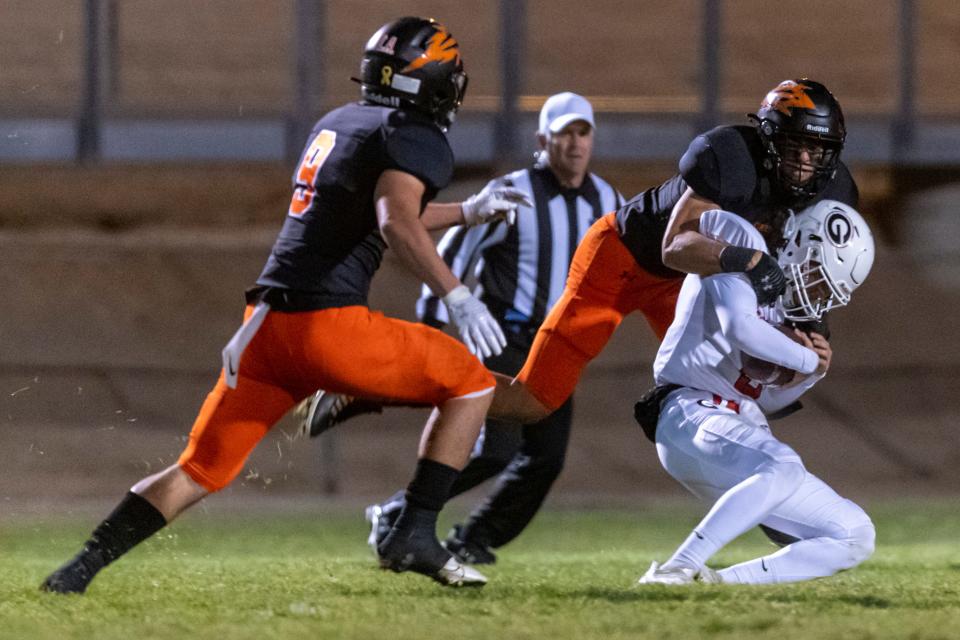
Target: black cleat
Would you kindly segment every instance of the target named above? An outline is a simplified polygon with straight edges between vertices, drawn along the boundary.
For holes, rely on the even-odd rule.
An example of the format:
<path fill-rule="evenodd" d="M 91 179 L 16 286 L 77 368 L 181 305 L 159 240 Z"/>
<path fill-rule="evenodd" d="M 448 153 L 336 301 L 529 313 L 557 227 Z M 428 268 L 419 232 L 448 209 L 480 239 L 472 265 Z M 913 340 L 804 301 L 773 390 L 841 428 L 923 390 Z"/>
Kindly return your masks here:
<path fill-rule="evenodd" d="M 320 435 L 334 426 L 355 416 L 367 413 L 382 413 L 382 405 L 376 402 L 342 394 L 333 393 L 322 390 L 305 399 L 295 408 L 294 413 L 300 420 L 298 431 L 298 435 L 314 438 Z"/>
<path fill-rule="evenodd" d="M 103 564 L 90 557 L 89 553 L 85 549 L 68 562 L 49 575 L 40 586 L 41 591 L 60 594 L 83 593 Z"/>
<path fill-rule="evenodd" d="M 448 553 L 434 535 L 415 531 L 401 532 L 394 530 L 378 549 L 381 568 L 397 572 L 411 571 L 425 575 L 446 586 L 467 587 L 477 587 L 485 585 L 487 581 L 486 577 L 471 567 L 463 564 Z"/>
<path fill-rule="evenodd" d="M 472 565 L 496 563 L 496 555 L 487 544 L 475 540 L 465 539 L 463 533 L 463 525 L 458 524 L 454 526 L 443 543 L 444 547 L 456 558 L 461 562 Z"/>

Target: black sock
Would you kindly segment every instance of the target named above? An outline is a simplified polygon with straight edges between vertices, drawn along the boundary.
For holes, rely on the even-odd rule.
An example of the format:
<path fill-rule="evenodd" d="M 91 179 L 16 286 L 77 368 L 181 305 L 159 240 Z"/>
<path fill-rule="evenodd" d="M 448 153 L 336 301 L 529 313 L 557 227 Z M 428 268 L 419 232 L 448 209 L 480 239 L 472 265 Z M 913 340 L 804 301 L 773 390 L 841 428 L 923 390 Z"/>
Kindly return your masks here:
<path fill-rule="evenodd" d="M 406 491 L 405 496 L 408 505 L 431 511 L 438 512 L 447 501 L 452 487 L 460 472 L 452 467 L 423 457 L 418 462 L 415 474 Z"/>
<path fill-rule="evenodd" d="M 88 555 L 93 562 L 98 559 L 102 562 L 96 571 L 117 559 L 139 543 L 151 536 L 167 524 L 166 519 L 151 503 L 136 493 L 128 492 L 111 514 L 96 528 L 84 548 L 84 555 Z"/>
<path fill-rule="evenodd" d="M 447 563 L 451 556 L 440 544 L 436 537 L 436 524 L 439 511 L 443 506 L 459 473 L 456 469 L 441 463 L 424 458 L 419 460 L 414 477 L 407 488 L 403 507 L 390 533 L 380 545 L 378 551 L 382 561 L 386 560 L 394 570 L 412 570 L 431 574 Z"/>
<path fill-rule="evenodd" d="M 58 593 L 83 593 L 94 577 L 99 571 L 164 526 L 166 521 L 162 514 L 145 499 L 131 492 L 125 496 L 114 510 L 95 530 L 78 554 L 47 577 L 41 586 L 42 591 Z"/>

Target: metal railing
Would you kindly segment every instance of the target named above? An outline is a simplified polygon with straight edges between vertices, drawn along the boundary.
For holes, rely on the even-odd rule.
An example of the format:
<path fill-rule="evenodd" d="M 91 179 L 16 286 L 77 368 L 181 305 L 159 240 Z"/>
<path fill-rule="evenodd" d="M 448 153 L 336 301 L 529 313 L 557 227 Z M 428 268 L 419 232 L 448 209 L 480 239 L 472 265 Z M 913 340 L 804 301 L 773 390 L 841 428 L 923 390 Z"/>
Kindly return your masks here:
<path fill-rule="evenodd" d="M 296 156 L 314 118 L 324 105 L 326 86 L 322 62 L 329 43 L 331 0 L 292 0 L 293 16 L 290 70 L 294 93 L 287 114 L 235 122 L 207 118 L 169 119 L 147 117 L 119 122 L 107 116 L 122 62 L 118 40 L 121 28 L 117 0 L 84 0 L 84 55 L 79 107 L 74 121 L 30 119 L 0 120 L 0 134 L 34 136 L 39 142 L 31 148 L 0 145 L 0 161 L 47 159 L 93 162 L 100 160 L 210 159 L 215 160 L 281 160 Z M 598 132 L 597 157 L 603 159 L 674 159 L 695 132 L 718 124 L 724 116 L 721 83 L 725 49 L 723 34 L 725 6 L 723 0 L 700 0 L 700 12 L 696 110 L 676 109 L 676 100 L 644 101 L 645 109 L 637 109 L 637 100 L 625 96 L 597 102 L 607 103 L 604 130 Z M 896 68 L 890 70 L 891 87 L 898 92 L 894 112 L 853 117 L 858 136 L 851 136 L 847 157 L 859 160 L 897 164 L 960 163 L 960 117 L 917 122 L 916 95 L 917 8 L 915 0 L 891 0 L 896 2 L 895 41 Z M 530 46 L 528 29 L 530 4 L 527 0 L 496 0 L 498 37 L 500 97 L 491 112 L 466 112 L 449 134 L 459 161 L 467 163 L 514 162 L 523 155 L 528 139 L 520 133 L 533 129 L 537 98 L 525 95 L 525 47 Z M 71 131 L 75 138 L 72 144 L 62 144 Z"/>

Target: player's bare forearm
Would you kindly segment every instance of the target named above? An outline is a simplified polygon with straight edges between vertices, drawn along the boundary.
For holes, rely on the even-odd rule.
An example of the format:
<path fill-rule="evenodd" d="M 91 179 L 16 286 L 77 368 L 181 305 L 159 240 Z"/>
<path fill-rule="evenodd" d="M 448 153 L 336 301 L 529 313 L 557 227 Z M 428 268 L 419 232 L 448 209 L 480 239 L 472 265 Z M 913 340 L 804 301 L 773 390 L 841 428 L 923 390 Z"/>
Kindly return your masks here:
<path fill-rule="evenodd" d="M 420 217 L 421 222 L 428 231 L 433 231 L 440 230 L 465 223 L 461 203 L 457 202 L 455 203 L 429 203 Z"/>
<path fill-rule="evenodd" d="M 461 283 L 439 256 L 425 227 L 418 222 L 411 223 L 392 221 L 381 226 L 381 232 L 387 244 L 398 256 L 405 266 L 412 271 L 415 277 L 429 286 L 436 296 L 442 297 Z"/>
<path fill-rule="evenodd" d="M 689 187 L 675 205 L 665 232 L 662 248 L 662 257 L 665 265 L 675 270 L 690 273 L 695 273 L 706 276 L 721 272 L 719 257 L 725 244 L 706 237 L 699 233 L 699 221 L 702 214 L 706 211 L 720 208 L 717 204 L 698 195 Z"/>
<path fill-rule="evenodd" d="M 720 264 L 720 253 L 726 244 L 704 236 L 697 231 L 685 230 L 674 236 L 670 247 L 664 250 L 664 264 L 672 269 L 686 273 L 694 273 L 704 276 L 713 275 L 722 271 Z"/>
<path fill-rule="evenodd" d="M 383 173 L 378 181 L 374 197 L 379 227 L 385 241 L 405 265 L 438 296 L 443 296 L 461 283 L 437 253 L 426 227 L 420 219 L 420 202 L 425 188 L 422 182 L 414 176 L 400 171 L 388 170 Z"/>

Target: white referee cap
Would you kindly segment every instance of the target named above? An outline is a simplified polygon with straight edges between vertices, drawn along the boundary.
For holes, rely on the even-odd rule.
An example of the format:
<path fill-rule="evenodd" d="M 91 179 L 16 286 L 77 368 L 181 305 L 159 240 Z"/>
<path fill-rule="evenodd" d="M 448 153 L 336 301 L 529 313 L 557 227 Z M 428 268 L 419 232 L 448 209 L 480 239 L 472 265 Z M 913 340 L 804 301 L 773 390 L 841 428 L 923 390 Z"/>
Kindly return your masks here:
<path fill-rule="evenodd" d="M 556 133 L 574 121 L 585 121 L 593 128 L 595 128 L 593 109 L 589 101 L 582 96 L 571 92 L 563 92 L 549 97 L 544 104 L 539 114 L 539 132 L 543 134 Z"/>

